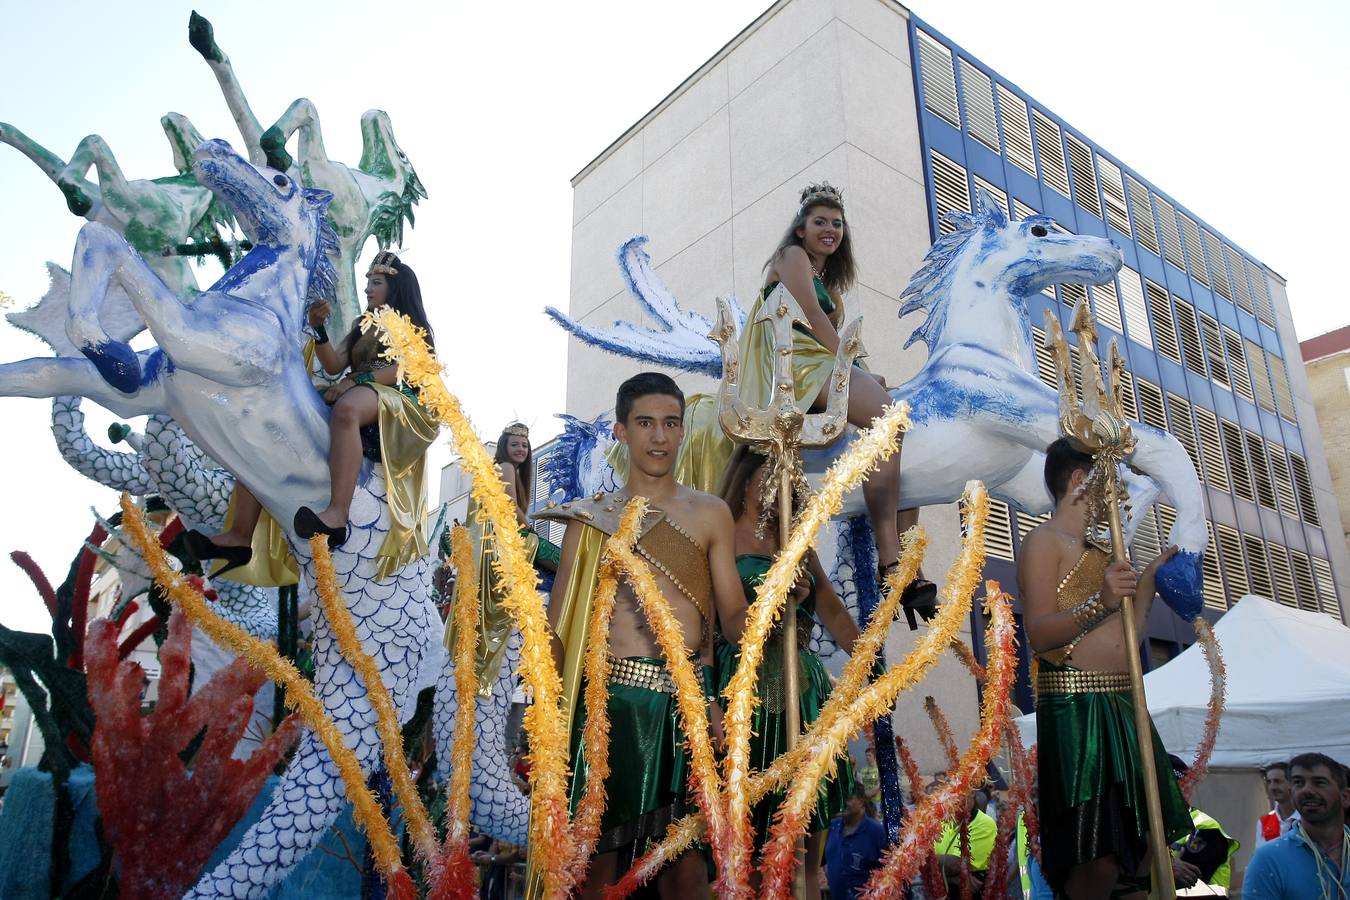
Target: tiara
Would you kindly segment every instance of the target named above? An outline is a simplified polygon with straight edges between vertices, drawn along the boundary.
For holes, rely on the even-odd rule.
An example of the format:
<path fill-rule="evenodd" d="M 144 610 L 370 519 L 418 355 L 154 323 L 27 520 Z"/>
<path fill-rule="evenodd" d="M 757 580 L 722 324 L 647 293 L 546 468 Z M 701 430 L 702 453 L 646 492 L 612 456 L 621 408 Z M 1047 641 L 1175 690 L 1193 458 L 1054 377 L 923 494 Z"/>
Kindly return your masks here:
<path fill-rule="evenodd" d="M 377 273 L 392 276 L 397 276 L 399 259 L 392 251 L 381 251 L 374 257 L 366 275 Z"/>
<path fill-rule="evenodd" d="M 529 438 L 529 430 L 527 426 L 521 423 L 517 422 L 509 425 L 504 429 L 504 434 Z"/>
<path fill-rule="evenodd" d="M 842 192 L 827 182 L 816 184 L 809 184 L 800 194 L 800 208 L 805 209 L 813 205 L 823 202 L 843 208 Z"/>

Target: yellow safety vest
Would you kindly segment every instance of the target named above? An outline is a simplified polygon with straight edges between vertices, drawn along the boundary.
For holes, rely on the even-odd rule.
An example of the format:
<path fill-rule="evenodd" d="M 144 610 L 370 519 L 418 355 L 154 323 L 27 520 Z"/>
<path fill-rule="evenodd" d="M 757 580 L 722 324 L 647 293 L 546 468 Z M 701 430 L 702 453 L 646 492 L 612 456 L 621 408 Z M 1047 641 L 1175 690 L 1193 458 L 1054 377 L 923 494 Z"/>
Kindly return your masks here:
<path fill-rule="evenodd" d="M 1202 811 L 1191 806 L 1190 813 L 1193 825 L 1193 833 L 1202 830 L 1217 830 L 1222 837 L 1226 839 L 1228 846 L 1227 856 L 1211 877 L 1208 883 L 1226 888 L 1230 887 L 1231 875 L 1231 860 L 1240 847 L 1240 843 L 1225 832 L 1219 822 Z M 1184 847 L 1173 849 L 1173 855 L 1179 858 Z"/>

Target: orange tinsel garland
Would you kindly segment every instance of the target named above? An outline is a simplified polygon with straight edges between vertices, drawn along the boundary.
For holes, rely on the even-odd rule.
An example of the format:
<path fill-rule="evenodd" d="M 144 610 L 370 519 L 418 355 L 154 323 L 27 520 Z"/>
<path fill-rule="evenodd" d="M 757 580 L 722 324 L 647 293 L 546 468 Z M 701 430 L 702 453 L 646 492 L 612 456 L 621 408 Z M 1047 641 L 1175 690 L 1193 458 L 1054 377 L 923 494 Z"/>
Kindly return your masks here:
<path fill-rule="evenodd" d="M 959 753 L 952 729 L 944 713 L 936 702 L 935 698 L 930 695 L 925 697 L 924 702 L 925 709 L 934 727 L 939 741 L 947 758 L 949 766 L 955 766 L 959 759 Z"/>
<path fill-rule="evenodd" d="M 1217 637 L 1206 619 L 1198 616 L 1193 622 L 1193 627 L 1210 671 L 1211 691 L 1203 735 L 1198 747 L 1196 759 L 1180 780 L 1179 786 L 1188 804 L 1194 790 L 1207 774 L 1208 766 L 1217 738 L 1226 697 L 1226 669 Z"/>
<path fill-rule="evenodd" d="M 924 784 L 916 761 L 903 737 L 896 735 L 895 742 L 900 763 L 910 782 L 912 796 L 915 805 L 919 804 L 926 793 Z M 940 867 L 933 849 L 929 847 L 922 850 L 925 856 L 921 875 L 926 897 L 939 898 L 945 893 L 945 886 Z"/>
<path fill-rule="evenodd" d="M 897 695 L 920 681 L 936 663 L 967 614 L 984 564 L 984 535 L 990 510 L 987 494 L 979 482 L 968 483 L 963 499 L 967 528 L 960 553 L 949 569 L 942 590 L 942 603 L 928 633 L 920 639 L 903 662 L 890 669 L 860 694 L 850 709 L 825 728 L 813 727 L 799 742 L 809 748 L 806 760 L 794 775 L 762 855 L 761 871 L 767 896 L 777 897 L 786 892 L 796 861 L 793 845 L 808 825 L 807 808 L 814 803 L 819 780 L 850 737 L 865 724 L 891 712 Z"/>
<path fill-rule="evenodd" d="M 874 872 L 861 897 L 874 900 L 898 896 L 923 862 L 923 849 L 930 847 L 940 832 L 943 821 L 963 811 L 966 795 L 971 791 L 1004 734 L 1008 721 L 1011 688 L 1016 672 L 1015 628 L 1011 608 L 1011 598 L 1002 592 L 994 581 L 986 585 L 987 594 L 986 609 L 991 617 L 986 643 L 989 648 L 988 681 L 983 693 L 981 723 L 978 731 L 947 782 L 921 802 L 907 819 L 899 842 L 887 852 L 879 869 Z"/>
<path fill-rule="evenodd" d="M 456 640 L 454 652 L 456 694 L 458 701 L 451 755 L 451 776 L 448 794 L 446 836 L 439 853 L 438 865 L 432 872 L 432 896 L 440 900 L 473 900 L 476 890 L 476 867 L 471 860 L 468 847 L 471 804 L 472 761 L 475 743 L 475 712 L 478 683 L 476 663 L 479 605 L 479 579 L 471 539 L 465 527 L 455 526 L 451 533 L 451 562 L 456 574 L 455 600 L 452 614 Z"/>
<path fill-rule="evenodd" d="M 220 646 L 237 653 L 285 688 L 285 703 L 302 717 L 309 728 L 322 740 L 342 778 L 356 820 L 365 831 L 378 868 L 398 898 L 416 897 L 416 891 L 402 861 L 397 841 L 374 796 L 368 787 L 360 764 L 306 681 L 290 661 L 281 656 L 273 646 L 259 640 L 238 626 L 219 617 L 199 590 L 191 586 L 183 575 L 170 566 L 165 551 L 151 531 L 140 508 L 124 493 L 121 497 L 122 527 L 146 561 L 155 581 L 173 603 L 183 609 L 192 623 Z"/>

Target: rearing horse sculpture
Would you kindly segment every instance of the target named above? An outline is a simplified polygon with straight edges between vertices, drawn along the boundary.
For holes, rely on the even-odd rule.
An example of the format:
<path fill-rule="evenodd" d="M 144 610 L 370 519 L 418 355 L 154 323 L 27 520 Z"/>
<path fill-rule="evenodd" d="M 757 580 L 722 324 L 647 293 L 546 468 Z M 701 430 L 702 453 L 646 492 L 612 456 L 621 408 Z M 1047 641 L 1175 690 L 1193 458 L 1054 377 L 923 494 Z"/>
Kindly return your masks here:
<path fill-rule="evenodd" d="M 197 178 L 233 211 L 255 248 L 189 305 L 173 294 L 128 245 L 108 227 L 92 222 L 80 231 L 73 266 L 67 334 L 83 356 L 32 359 L 0 366 L 0 396 L 84 395 L 122 416 L 166 414 L 201 448 L 243 482 L 280 523 L 289 523 L 298 505 L 325 504 L 329 493 L 327 409 L 309 381 L 302 356 L 300 335 L 307 298 L 330 295 L 334 274 L 329 258 L 336 242 L 324 218 L 328 192 L 302 188 L 287 175 L 253 166 L 220 141 L 208 141 L 195 152 L 193 166 Z M 429 561 L 420 559 L 384 581 L 376 581 L 376 554 L 390 523 L 382 473 L 365 464 L 351 510 L 352 537 L 333 557 L 338 583 L 360 639 L 405 715 L 429 659 L 439 664 L 439 618 L 431 602 Z M 227 860 L 201 880 L 193 896 L 259 897 L 315 845 L 346 803 L 340 777 L 321 741 L 308 733 L 259 820 Z M 314 612 L 315 692 L 367 771 L 379 762 L 380 746 L 374 711 L 357 674 L 341 655 L 325 615 Z M 123 289 L 159 345 L 139 353 L 104 330 L 99 304 L 114 284 Z M 288 536 L 312 590 L 313 569 L 307 543 Z"/>
<path fill-rule="evenodd" d="M 992 495 L 1033 516 L 1050 511 L 1051 501 L 1043 482 L 1044 449 L 1059 436 L 1057 392 L 1038 379 L 1027 300 L 1048 285 L 1062 283 L 1105 283 L 1122 265 L 1121 251 L 1105 238 L 1059 233 L 1052 218 L 1037 215 L 1015 222 L 983 191 L 977 212 L 950 216 L 958 228 L 936 241 L 904 293 L 901 315 L 924 310 L 928 318 L 911 336 L 929 347 L 926 365 L 914 378 L 890 391 L 892 398 L 910 402 L 913 425 L 904 437 L 900 508 L 956 502 L 967 479 L 983 480 Z M 1202 556 L 1208 542 L 1202 489 L 1185 449 L 1168 432 L 1132 421 L 1138 443 L 1125 471 L 1134 512 L 1131 525 L 1163 494 L 1178 511 L 1169 539 L 1181 550 L 1158 574 L 1159 594 L 1184 617 L 1191 618 L 1201 608 Z M 622 321 L 611 329 L 591 329 L 551 311 L 573 334 L 607 351 L 623 354 L 628 343 L 641 343 L 641 358 L 688 370 L 709 372 L 718 346 L 708 339 L 706 356 L 691 359 L 686 340 L 666 339 L 681 352 L 661 361 L 650 354 L 656 340 L 634 341 L 645 329 Z M 621 266 L 638 259 L 637 272 L 627 272 L 631 292 L 663 290 L 640 246 L 646 238 L 635 238 L 619 249 Z M 590 465 L 566 480 L 588 494 L 613 480 L 603 453 L 590 452 Z M 845 446 L 843 439 L 827 449 L 807 451 L 802 459 L 809 475 L 820 476 Z M 855 494 L 842 514 L 862 513 L 861 498 Z M 664 325 L 680 324 L 681 316 L 666 316 Z"/>

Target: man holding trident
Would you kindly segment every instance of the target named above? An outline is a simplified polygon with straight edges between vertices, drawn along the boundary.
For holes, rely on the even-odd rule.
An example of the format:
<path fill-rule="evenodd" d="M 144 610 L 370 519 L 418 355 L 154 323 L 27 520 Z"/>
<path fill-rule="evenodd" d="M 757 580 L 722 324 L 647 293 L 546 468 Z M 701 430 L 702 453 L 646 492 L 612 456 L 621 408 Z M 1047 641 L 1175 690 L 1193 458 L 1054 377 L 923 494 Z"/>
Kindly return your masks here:
<path fill-rule="evenodd" d="M 1045 481 L 1056 507 L 1050 520 L 1033 529 L 1025 540 L 1017 572 L 1027 635 L 1040 663 L 1036 684 L 1040 814 L 1044 873 L 1057 894 L 1074 900 L 1145 899 L 1150 891 L 1150 866 L 1158 879 L 1156 896 L 1170 900 L 1175 896 L 1166 845 L 1190 831 L 1188 810 L 1145 706 L 1138 650 L 1154 595 L 1156 570 L 1177 551 L 1169 546 L 1137 576 L 1128 559 L 1119 516 L 1124 492 L 1117 479 L 1117 465 L 1130 451 L 1134 440 L 1119 403 L 1122 364 L 1113 341 L 1110 350 L 1111 391 L 1106 390 L 1098 367 L 1095 325 L 1084 301 L 1076 310 L 1073 327 L 1079 338 L 1084 403 L 1079 407 L 1067 345 L 1053 313 L 1046 313 L 1046 331 L 1057 352 L 1062 436 L 1046 449 Z M 1102 547 L 1102 525 L 1109 531 L 1110 545 Z"/>

